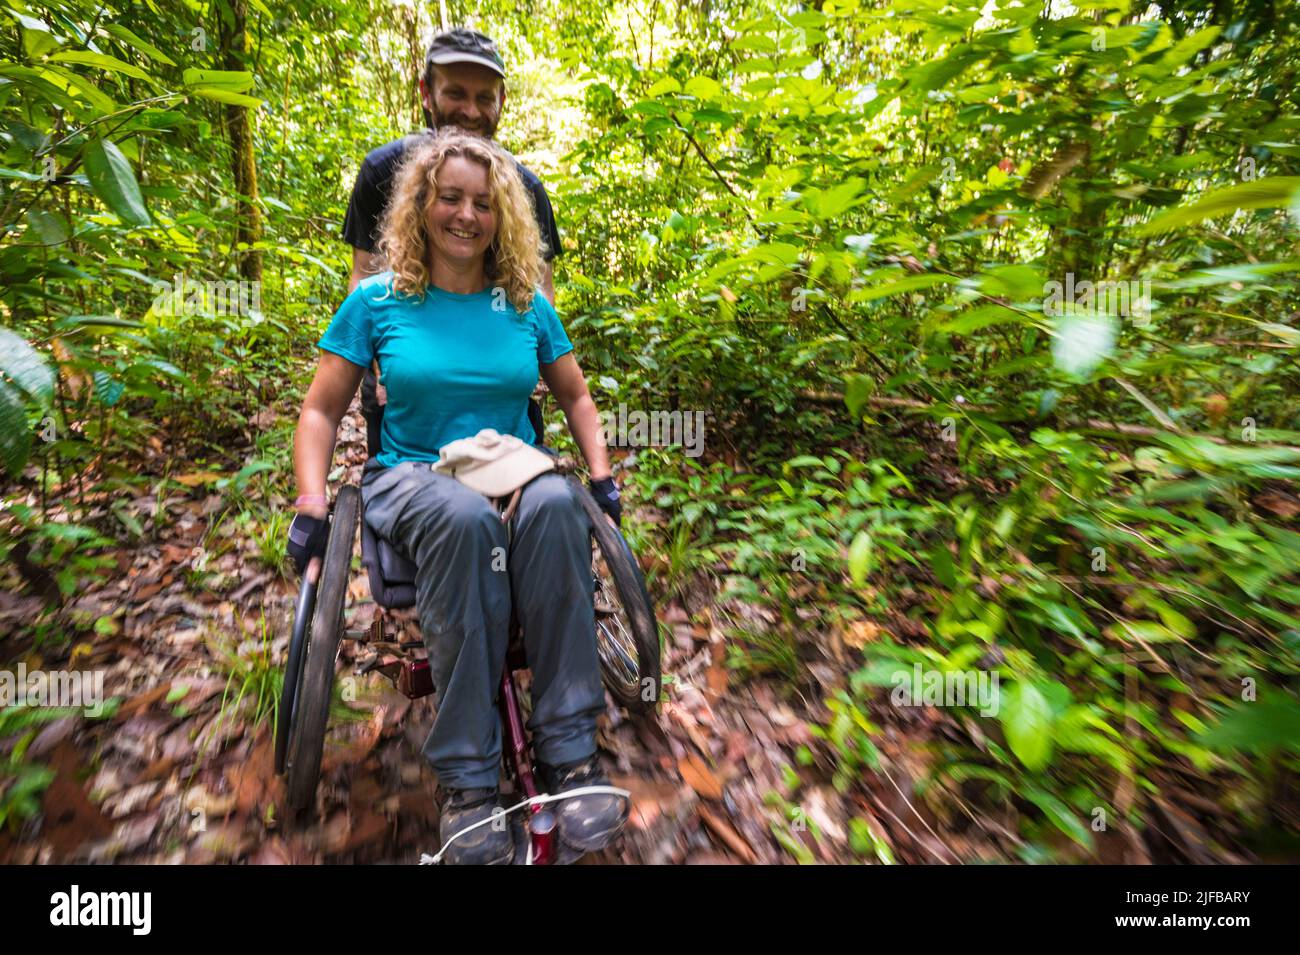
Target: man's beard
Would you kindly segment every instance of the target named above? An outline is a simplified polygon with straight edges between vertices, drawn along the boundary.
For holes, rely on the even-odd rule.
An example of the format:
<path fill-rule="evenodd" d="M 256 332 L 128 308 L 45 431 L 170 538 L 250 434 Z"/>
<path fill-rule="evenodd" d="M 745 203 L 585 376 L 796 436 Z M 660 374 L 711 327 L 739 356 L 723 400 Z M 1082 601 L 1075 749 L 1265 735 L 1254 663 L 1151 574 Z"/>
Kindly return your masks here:
<path fill-rule="evenodd" d="M 459 120 L 459 113 L 444 114 L 435 107 L 431 116 L 428 109 L 424 109 L 426 122 L 435 130 L 451 126 L 458 128 L 470 133 L 489 139 L 493 138 L 498 126 L 497 121 L 491 121 L 484 117 L 480 117 L 478 129 Z"/>

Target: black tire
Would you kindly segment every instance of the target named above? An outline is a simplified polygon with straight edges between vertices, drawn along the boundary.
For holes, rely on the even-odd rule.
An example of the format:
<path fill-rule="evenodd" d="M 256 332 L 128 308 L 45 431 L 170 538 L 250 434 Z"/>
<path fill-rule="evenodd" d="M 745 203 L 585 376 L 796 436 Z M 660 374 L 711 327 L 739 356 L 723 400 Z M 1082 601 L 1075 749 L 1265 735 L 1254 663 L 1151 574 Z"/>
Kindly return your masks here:
<path fill-rule="evenodd" d="M 586 488 L 577 479 L 569 478 L 592 524 L 594 533 L 593 572 L 597 601 L 597 638 L 600 651 L 602 676 L 605 686 L 618 704 L 635 713 L 651 712 L 658 703 L 661 686 L 661 651 L 656 617 L 641 570 L 625 540 L 600 509 Z"/>
<path fill-rule="evenodd" d="M 309 581 L 304 574 L 301 584 L 295 612 L 294 623 L 288 650 L 283 687 L 277 714 L 275 733 L 275 772 L 279 775 L 284 775 L 289 740 L 293 723 L 294 708 L 300 692 L 306 645 L 309 639 L 311 618 L 314 612 L 317 583 Z"/>
<path fill-rule="evenodd" d="M 360 506 L 360 490 L 351 484 L 340 489 L 333 506 L 329 536 L 318 582 L 318 592 L 311 621 L 300 688 L 294 702 L 286 763 L 288 802 L 291 811 L 300 812 L 313 805 L 319 777 L 337 656 L 342 635 L 343 616 Z"/>

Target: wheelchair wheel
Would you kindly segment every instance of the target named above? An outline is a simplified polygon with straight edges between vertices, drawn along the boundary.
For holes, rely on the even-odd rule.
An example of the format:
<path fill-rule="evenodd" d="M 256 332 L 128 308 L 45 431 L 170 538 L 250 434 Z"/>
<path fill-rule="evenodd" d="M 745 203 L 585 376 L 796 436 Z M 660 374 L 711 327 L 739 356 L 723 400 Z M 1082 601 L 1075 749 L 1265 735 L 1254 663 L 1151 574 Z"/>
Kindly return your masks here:
<path fill-rule="evenodd" d="M 615 701 L 632 712 L 647 712 L 653 710 L 659 699 L 661 680 L 660 646 L 656 619 L 641 570 L 626 542 L 580 482 L 570 478 L 593 526 L 593 581 L 596 609 L 596 635 L 604 683 Z"/>
<path fill-rule="evenodd" d="M 282 692 L 277 712 L 275 731 L 275 771 L 277 775 L 284 775 L 288 746 L 293 720 L 294 709 L 301 686 L 302 665 L 310 630 L 310 624 L 315 604 L 317 581 L 310 580 L 304 574 L 300 587 L 286 664 Z"/>
<path fill-rule="evenodd" d="M 313 803 L 319 777 L 337 656 L 342 634 L 344 608 L 360 505 L 360 493 L 357 487 L 345 484 L 340 490 L 334 503 L 328 540 L 317 585 L 317 592 L 307 631 L 300 676 L 290 711 L 285 763 L 289 808 L 298 813 Z"/>

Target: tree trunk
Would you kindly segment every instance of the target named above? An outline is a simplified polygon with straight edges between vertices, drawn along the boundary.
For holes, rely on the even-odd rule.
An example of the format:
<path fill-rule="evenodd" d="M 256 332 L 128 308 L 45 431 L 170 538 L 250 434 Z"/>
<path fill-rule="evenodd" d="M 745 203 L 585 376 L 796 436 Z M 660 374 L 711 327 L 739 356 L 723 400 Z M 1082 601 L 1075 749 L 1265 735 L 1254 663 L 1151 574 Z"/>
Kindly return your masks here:
<path fill-rule="evenodd" d="M 232 175 L 238 195 L 236 207 L 235 244 L 251 246 L 239 254 L 239 273 L 244 280 L 261 282 L 262 278 L 262 256 L 260 250 L 251 247 L 262 237 L 262 226 L 258 204 L 257 173 L 253 140 L 253 122 L 247 107 L 227 103 L 223 107 L 231 150 Z M 246 0 L 230 0 L 231 21 L 223 21 L 222 69 L 235 71 L 247 69 L 246 56 L 248 45 Z"/>

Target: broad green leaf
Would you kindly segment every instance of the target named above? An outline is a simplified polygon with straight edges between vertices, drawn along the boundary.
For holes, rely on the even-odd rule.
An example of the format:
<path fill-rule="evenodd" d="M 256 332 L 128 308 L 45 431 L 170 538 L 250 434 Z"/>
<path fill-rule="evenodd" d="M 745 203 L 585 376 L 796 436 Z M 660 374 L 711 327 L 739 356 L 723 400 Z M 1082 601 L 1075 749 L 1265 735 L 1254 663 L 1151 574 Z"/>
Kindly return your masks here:
<path fill-rule="evenodd" d="M 1006 323 L 1020 323 L 1028 320 L 1023 315 L 1002 305 L 990 304 L 970 309 L 953 319 L 938 326 L 937 331 L 954 334 L 966 334 L 983 328 Z"/>
<path fill-rule="evenodd" d="M 824 219 L 834 218 L 858 203 L 858 198 L 864 187 L 864 180 L 853 178 L 831 189 L 827 190 L 820 195 L 817 204 L 816 214 Z"/>
<path fill-rule="evenodd" d="M 1136 640 L 1149 643 L 1174 641 L 1179 639 L 1178 634 L 1163 624 L 1148 620 L 1138 620 L 1124 619 L 1114 624 L 1113 629 L 1115 636 L 1122 640 L 1129 641 Z"/>
<path fill-rule="evenodd" d="M 1185 36 L 1166 52 L 1161 61 L 1161 67 L 1171 71 L 1183 65 L 1203 49 L 1213 43 L 1220 33 L 1222 28 L 1216 25 L 1212 25 L 1193 33 Z"/>
<path fill-rule="evenodd" d="M 28 61 L 36 61 L 49 51 L 58 47 L 63 42 L 62 38 L 51 34 L 41 21 L 31 21 L 40 24 L 40 29 L 33 29 L 25 27 L 22 30 L 23 48 Z M 24 17 L 23 20 L 32 20 Z"/>
<path fill-rule="evenodd" d="M 235 92 L 229 89 L 220 87 L 205 86 L 190 88 L 190 93 L 215 101 L 256 109 L 261 107 L 263 100 Z"/>
<path fill-rule="evenodd" d="M 133 328 L 140 328 L 145 327 L 143 323 L 139 321 L 124 319 L 109 315 L 73 315 L 59 319 L 55 326 L 59 331 L 85 326 L 99 326 Z"/>
<path fill-rule="evenodd" d="M 848 379 L 846 386 L 845 402 L 851 416 L 856 421 L 860 419 L 864 408 L 876 389 L 875 379 L 866 375 L 854 375 Z"/>
<path fill-rule="evenodd" d="M 1300 753 L 1300 705 L 1280 688 L 1265 685 L 1259 690 L 1260 696 L 1256 701 L 1242 702 L 1229 711 L 1219 722 L 1198 738 L 1202 744 L 1217 751 L 1241 751 L 1268 754 L 1283 750 Z"/>
<path fill-rule="evenodd" d="M 176 66 L 175 61 L 156 47 L 141 38 L 136 34 L 119 24 L 111 23 L 104 26 L 106 32 L 125 42 L 155 60 L 170 66 Z"/>
<path fill-rule="evenodd" d="M 850 300 L 856 302 L 864 302 L 893 296 L 899 294 L 918 291 L 958 282 L 960 278 L 939 273 L 930 273 L 908 276 L 888 284 L 856 291 L 851 294 Z"/>
<path fill-rule="evenodd" d="M 93 374 L 94 389 L 96 397 L 105 405 L 112 406 L 119 401 L 125 389 L 123 383 L 115 379 L 106 372 L 98 369 Z"/>
<path fill-rule="evenodd" d="M 1042 298 L 1045 293 L 1043 278 L 1039 269 L 1026 265 L 1008 265 L 993 269 L 980 277 L 981 290 L 990 295 L 1009 299 L 1014 302 Z"/>
<path fill-rule="evenodd" d="M 31 182 L 38 182 L 43 181 L 44 177 L 39 174 L 26 171 L 0 167 L 0 178 L 7 178 L 18 179 Z"/>
<path fill-rule="evenodd" d="M 755 33 L 749 33 L 740 36 L 731 41 L 731 46 L 737 50 L 752 50 L 767 53 L 774 53 L 777 49 L 777 43 L 768 36 Z"/>
<path fill-rule="evenodd" d="M 1052 730 L 1053 717 L 1050 704 L 1041 691 L 1031 683 L 1018 682 L 1000 693 L 1000 716 L 1008 744 L 1018 759 L 1032 772 L 1040 772 L 1050 763 L 1053 751 Z"/>
<path fill-rule="evenodd" d="M 929 553 L 931 570 L 941 585 L 954 590 L 957 586 L 956 570 L 952 555 L 947 546 L 941 543 L 933 547 Z"/>
<path fill-rule="evenodd" d="M 67 63 L 81 65 L 92 66 L 134 77 L 138 79 L 149 81 L 153 79 L 148 73 L 139 68 L 109 55 L 84 51 L 65 51 L 49 57 L 50 62 Z"/>
<path fill-rule="evenodd" d="M 1244 209 L 1283 207 L 1289 205 L 1300 188 L 1300 177 L 1271 177 L 1243 183 L 1215 191 L 1188 205 L 1166 211 L 1138 229 L 1137 236 L 1151 235 Z"/>
<path fill-rule="evenodd" d="M 1038 806 L 1057 828 L 1081 846 L 1089 851 L 1095 849 L 1092 834 L 1088 827 L 1064 802 L 1047 792 L 1036 789 L 1028 789 L 1023 792 L 1024 797 Z"/>
<path fill-rule="evenodd" d="M 1258 327 L 1292 345 L 1300 345 L 1300 328 L 1293 327 L 1271 322 L 1258 322 Z"/>
<path fill-rule="evenodd" d="M 26 340 L 8 328 L 0 327 L 0 375 L 7 376 L 25 393 L 43 405 L 47 405 L 53 400 L 55 377 L 53 370 Z"/>
<path fill-rule="evenodd" d="M 148 226 L 151 221 L 134 174 L 128 161 L 116 144 L 106 139 L 95 139 L 88 144 L 85 151 L 85 166 L 88 178 L 96 193 L 105 203 L 124 223 L 134 226 Z"/>
<path fill-rule="evenodd" d="M 851 579 L 856 586 L 861 587 L 865 585 L 872 568 L 873 549 L 871 535 L 865 529 L 857 533 L 849 547 L 848 564 Z"/>
<path fill-rule="evenodd" d="M 11 476 L 18 477 L 29 455 L 32 441 L 32 433 L 29 427 L 23 404 L 15 390 L 0 380 L 0 462 Z"/>
<path fill-rule="evenodd" d="M 680 82 L 676 79 L 672 77 L 666 77 L 656 82 L 647 90 L 645 94 L 647 98 L 655 98 L 670 93 L 675 93 L 680 92 L 682 88 Z"/>
<path fill-rule="evenodd" d="M 242 92 L 251 88 L 254 84 L 254 75 L 248 71 L 224 71 L 188 68 L 183 72 L 183 83 L 188 87 L 218 87 L 235 92 Z"/>
<path fill-rule="evenodd" d="M 61 215 L 32 207 L 27 214 L 27 219 L 32 229 L 40 239 L 41 244 L 48 246 L 60 245 L 68 240 L 68 232 L 66 224 Z"/>

